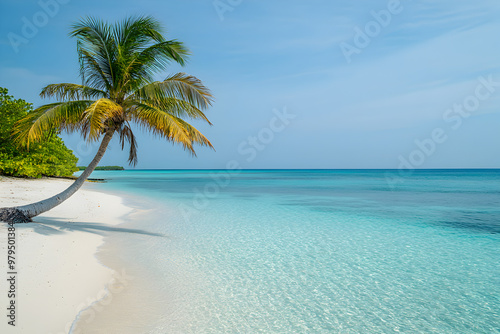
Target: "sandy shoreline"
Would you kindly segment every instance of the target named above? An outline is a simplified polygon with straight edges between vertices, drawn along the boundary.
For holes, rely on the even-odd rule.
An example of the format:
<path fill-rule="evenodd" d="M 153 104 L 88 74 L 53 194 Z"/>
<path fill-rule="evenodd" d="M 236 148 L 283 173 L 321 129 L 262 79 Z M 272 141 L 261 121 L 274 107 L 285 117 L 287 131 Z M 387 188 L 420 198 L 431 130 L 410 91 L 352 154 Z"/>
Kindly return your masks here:
<path fill-rule="evenodd" d="M 0 263 L 2 275 L 0 286 L 0 308 L 4 310 L 1 317 L 0 333 L 68 333 L 78 315 L 83 309 L 89 315 L 85 322 L 92 322 L 91 317 L 100 310 L 92 306 L 94 302 L 101 299 L 109 292 L 119 293 L 127 284 L 128 276 L 124 269 L 116 272 L 100 263 L 95 255 L 107 234 L 123 221 L 119 219 L 133 210 L 125 205 L 120 197 L 88 190 L 85 184 L 82 189 L 64 203 L 52 210 L 34 219 L 34 223 L 16 225 L 16 264 L 17 268 L 16 307 L 16 327 L 8 325 L 7 310 L 10 300 L 7 296 L 8 286 L 7 277 L 7 227 L 5 223 L 0 224 Z M 66 188 L 73 181 L 56 179 L 27 180 L 2 177 L 0 181 L 0 207 L 4 207 L 25 204 L 49 197 Z M 73 329 L 73 333 L 84 332 Z"/>

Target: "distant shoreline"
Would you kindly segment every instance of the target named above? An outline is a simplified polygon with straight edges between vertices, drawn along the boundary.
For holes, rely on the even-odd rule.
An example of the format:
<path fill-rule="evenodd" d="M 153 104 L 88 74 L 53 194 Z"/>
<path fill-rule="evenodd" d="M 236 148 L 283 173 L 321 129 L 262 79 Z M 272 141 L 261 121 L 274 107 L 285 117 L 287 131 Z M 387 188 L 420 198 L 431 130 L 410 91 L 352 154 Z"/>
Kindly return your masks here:
<path fill-rule="evenodd" d="M 97 166 L 94 170 L 102 171 L 111 170 L 125 170 L 125 168 L 121 166 Z M 86 169 L 88 167 L 84 166 L 78 166 L 79 171 L 82 171 Z"/>

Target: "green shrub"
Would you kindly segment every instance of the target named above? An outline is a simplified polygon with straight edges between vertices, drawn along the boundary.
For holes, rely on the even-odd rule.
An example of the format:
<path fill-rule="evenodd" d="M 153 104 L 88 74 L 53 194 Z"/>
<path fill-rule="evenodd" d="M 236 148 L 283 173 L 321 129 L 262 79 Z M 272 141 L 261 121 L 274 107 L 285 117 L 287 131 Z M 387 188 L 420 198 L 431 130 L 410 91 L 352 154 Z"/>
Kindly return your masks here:
<path fill-rule="evenodd" d="M 9 96 L 7 89 L 0 87 L 0 174 L 14 176 L 37 178 L 44 176 L 71 176 L 77 169 L 76 164 L 78 160 L 69 149 L 65 146 L 63 141 L 58 137 L 56 132 L 47 135 L 46 139 L 39 143 L 33 143 L 28 149 L 19 147 L 12 142 L 11 133 L 15 122 L 27 115 L 32 109 L 32 105 L 21 99 L 14 99 L 13 96 Z"/>

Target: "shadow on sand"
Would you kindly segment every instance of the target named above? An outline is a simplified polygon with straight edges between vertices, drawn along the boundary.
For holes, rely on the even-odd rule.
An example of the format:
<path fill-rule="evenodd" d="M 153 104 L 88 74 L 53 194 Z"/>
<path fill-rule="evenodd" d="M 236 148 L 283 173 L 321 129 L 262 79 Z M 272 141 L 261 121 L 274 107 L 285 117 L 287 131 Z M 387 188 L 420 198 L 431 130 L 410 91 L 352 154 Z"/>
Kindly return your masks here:
<path fill-rule="evenodd" d="M 16 225 L 16 229 L 29 228 L 33 228 L 35 232 L 44 235 L 51 235 L 62 234 L 75 231 L 91 233 L 105 236 L 111 233 L 126 233 L 149 236 L 162 237 L 168 237 L 168 236 L 161 234 L 139 229 L 127 228 L 116 226 L 110 226 L 98 223 L 82 222 L 72 222 L 67 220 L 50 217 L 36 217 L 33 223 L 21 224 Z"/>

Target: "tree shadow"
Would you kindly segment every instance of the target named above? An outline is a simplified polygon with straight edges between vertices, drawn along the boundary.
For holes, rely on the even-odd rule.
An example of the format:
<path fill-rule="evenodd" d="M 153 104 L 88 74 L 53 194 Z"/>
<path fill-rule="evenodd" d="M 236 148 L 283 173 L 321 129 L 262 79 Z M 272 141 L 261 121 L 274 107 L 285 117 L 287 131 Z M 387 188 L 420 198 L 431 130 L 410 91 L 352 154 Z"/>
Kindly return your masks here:
<path fill-rule="evenodd" d="M 63 219 L 44 217 L 36 217 L 32 223 L 22 224 L 16 224 L 16 229 L 29 228 L 33 228 L 35 232 L 44 235 L 58 235 L 77 231 L 101 235 L 101 236 L 105 236 L 111 233 L 125 233 L 149 236 L 162 237 L 169 237 L 161 233 L 150 232 L 145 230 L 105 225 L 105 224 L 85 222 L 71 222 Z"/>

